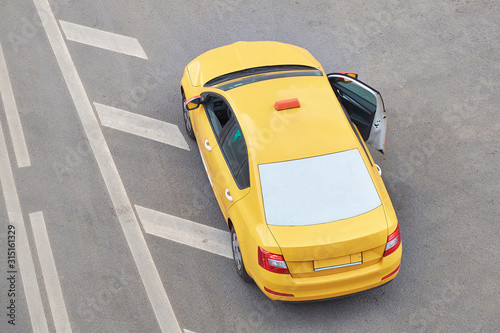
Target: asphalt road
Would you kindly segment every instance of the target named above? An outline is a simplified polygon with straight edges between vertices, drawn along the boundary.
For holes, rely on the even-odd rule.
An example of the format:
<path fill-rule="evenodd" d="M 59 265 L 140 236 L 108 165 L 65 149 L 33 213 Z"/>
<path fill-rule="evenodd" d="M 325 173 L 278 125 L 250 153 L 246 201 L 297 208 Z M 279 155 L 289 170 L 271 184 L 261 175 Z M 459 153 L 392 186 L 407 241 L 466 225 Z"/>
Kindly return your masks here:
<path fill-rule="evenodd" d="M 440 332 L 500 332 L 500 219 L 500 138 L 500 64 L 500 8 L 497 1 L 384 1 L 375 3 L 362 1 L 171 1 L 149 0 L 99 1 L 53 0 L 49 10 L 46 0 L 0 3 L 0 178 L 0 332 Z M 328 72 L 351 70 L 382 93 L 389 118 L 385 155 L 373 151 L 399 218 L 404 248 L 401 272 L 391 284 L 359 295 L 326 302 L 302 304 L 286 304 L 269 301 L 254 284 L 245 284 L 235 273 L 231 259 L 168 239 L 149 230 L 139 214 L 143 208 L 225 231 L 226 226 L 211 190 L 196 146 L 183 129 L 179 83 L 185 64 L 204 51 L 241 40 L 277 40 L 308 48 Z M 100 30 L 126 37 L 127 48 L 115 51 L 94 46 Z M 143 119 L 149 130 L 158 124 L 151 119 L 160 121 L 174 139 L 157 140 L 131 133 Z M 135 118 L 120 111 L 125 125 L 118 129 L 116 115 L 106 124 L 95 103 L 145 117 Z M 9 252 L 9 230 L 15 230 L 15 259 Z"/>

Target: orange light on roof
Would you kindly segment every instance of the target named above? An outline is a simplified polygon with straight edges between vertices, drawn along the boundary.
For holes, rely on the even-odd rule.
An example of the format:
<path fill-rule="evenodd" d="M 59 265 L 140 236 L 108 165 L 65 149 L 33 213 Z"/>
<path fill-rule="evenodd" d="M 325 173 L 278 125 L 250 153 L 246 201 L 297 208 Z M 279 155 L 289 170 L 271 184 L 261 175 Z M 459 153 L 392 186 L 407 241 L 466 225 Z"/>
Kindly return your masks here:
<path fill-rule="evenodd" d="M 276 110 L 283 110 L 288 109 L 301 107 L 298 99 L 297 98 L 293 98 L 295 99 L 291 99 L 278 101 L 277 100 L 274 106 Z"/>

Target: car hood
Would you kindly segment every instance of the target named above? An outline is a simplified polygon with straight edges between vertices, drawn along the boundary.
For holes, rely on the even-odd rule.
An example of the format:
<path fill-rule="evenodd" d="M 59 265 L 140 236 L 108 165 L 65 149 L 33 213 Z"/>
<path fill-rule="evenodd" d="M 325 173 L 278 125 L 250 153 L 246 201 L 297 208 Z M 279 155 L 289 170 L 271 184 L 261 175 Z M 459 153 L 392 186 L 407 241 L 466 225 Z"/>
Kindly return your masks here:
<path fill-rule="evenodd" d="M 193 86 L 197 87 L 203 85 L 210 80 L 221 75 L 246 69 L 263 66 L 284 65 L 301 65 L 314 67 L 322 70 L 321 66 L 307 50 L 293 45 L 270 41 L 261 41 L 257 42 L 239 42 L 229 45 L 217 48 L 206 52 L 196 58 L 187 65 L 187 71 L 190 79 Z"/>

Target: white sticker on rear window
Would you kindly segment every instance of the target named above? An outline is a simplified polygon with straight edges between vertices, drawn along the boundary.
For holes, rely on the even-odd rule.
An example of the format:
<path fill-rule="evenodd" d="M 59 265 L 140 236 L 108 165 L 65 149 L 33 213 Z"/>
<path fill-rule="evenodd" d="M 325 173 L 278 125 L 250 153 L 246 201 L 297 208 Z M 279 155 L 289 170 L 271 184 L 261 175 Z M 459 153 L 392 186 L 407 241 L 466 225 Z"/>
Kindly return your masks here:
<path fill-rule="evenodd" d="M 381 201 L 365 164 L 358 150 L 354 149 L 348 151 L 302 159 L 280 162 L 259 165 L 259 170 L 266 220 L 269 225 L 288 226 L 300 226 L 326 223 L 349 218 L 363 214 L 381 206 Z"/>

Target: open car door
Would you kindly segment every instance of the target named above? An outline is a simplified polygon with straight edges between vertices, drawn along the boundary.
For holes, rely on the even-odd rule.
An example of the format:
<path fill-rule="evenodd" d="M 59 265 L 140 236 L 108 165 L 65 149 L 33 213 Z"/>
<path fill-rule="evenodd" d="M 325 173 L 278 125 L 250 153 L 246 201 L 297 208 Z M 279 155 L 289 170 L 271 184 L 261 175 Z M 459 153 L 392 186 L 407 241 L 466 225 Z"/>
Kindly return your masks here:
<path fill-rule="evenodd" d="M 353 123 L 356 125 L 361 135 L 365 141 L 376 149 L 384 153 L 387 117 L 382 98 L 380 93 L 357 79 L 357 75 L 350 73 L 350 75 L 339 73 L 332 73 L 327 75 L 330 83 L 339 101 L 342 105 Z"/>

